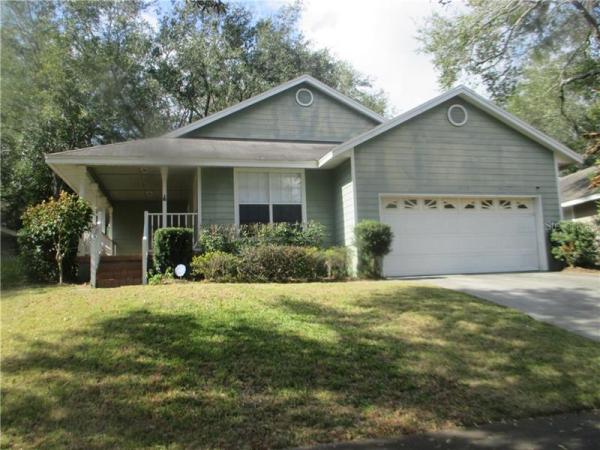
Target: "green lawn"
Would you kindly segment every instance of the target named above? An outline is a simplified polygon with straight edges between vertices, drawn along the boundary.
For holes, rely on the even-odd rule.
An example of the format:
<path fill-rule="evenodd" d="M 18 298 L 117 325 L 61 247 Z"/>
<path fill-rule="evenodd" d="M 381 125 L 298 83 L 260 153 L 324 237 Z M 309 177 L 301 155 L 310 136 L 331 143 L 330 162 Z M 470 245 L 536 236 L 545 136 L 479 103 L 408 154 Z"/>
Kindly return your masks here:
<path fill-rule="evenodd" d="M 560 412 L 600 406 L 600 345 L 512 311 L 455 292 L 403 282 L 354 282 L 274 285 L 186 284 L 94 290 L 80 286 L 31 288 L 2 292 L 2 446 L 37 448 L 267 448 L 376 437 L 386 437 L 449 426 Z"/>

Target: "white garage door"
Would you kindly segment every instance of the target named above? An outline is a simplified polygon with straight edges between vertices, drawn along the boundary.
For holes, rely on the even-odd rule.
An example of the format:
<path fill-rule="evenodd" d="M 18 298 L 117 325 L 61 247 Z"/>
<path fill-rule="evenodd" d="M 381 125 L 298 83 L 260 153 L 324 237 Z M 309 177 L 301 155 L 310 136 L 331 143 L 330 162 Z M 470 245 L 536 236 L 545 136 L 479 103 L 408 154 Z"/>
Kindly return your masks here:
<path fill-rule="evenodd" d="M 540 266 L 537 234 L 535 201 L 530 198 L 440 198 L 393 197 L 381 198 L 381 220 L 392 227 L 394 238 L 391 252 L 384 260 L 384 275 L 397 276 L 539 270 Z"/>

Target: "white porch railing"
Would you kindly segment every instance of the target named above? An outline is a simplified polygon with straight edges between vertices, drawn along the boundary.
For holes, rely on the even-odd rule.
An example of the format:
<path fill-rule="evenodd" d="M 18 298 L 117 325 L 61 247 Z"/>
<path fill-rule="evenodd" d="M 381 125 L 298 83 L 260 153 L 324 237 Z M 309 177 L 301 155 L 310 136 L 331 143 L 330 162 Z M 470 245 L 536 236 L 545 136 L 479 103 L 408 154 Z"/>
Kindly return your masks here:
<path fill-rule="evenodd" d="M 197 224 L 197 213 L 151 213 L 144 211 L 144 225 L 142 241 L 142 283 L 147 285 L 147 264 L 148 256 L 153 246 L 153 239 L 155 231 L 161 228 L 173 227 L 180 228 L 189 228 L 193 230 L 193 244 L 196 245 L 198 229 Z"/>

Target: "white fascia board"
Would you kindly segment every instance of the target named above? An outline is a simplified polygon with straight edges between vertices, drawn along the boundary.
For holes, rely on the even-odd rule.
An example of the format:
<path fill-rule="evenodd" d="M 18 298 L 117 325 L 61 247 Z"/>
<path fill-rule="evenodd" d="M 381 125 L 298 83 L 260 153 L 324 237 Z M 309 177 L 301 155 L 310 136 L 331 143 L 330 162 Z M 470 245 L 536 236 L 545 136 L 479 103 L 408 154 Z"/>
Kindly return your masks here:
<path fill-rule="evenodd" d="M 71 157 L 51 158 L 47 154 L 46 161 L 56 172 L 56 166 L 63 165 L 107 166 L 158 166 L 181 167 L 195 167 L 199 166 L 206 167 L 251 167 L 310 168 L 318 168 L 318 164 L 317 160 L 296 161 L 249 160 L 205 160 L 201 159 L 185 160 L 180 159 L 176 160 L 166 158 L 162 159 L 134 158 L 96 157 Z"/>
<path fill-rule="evenodd" d="M 600 200 L 600 193 L 596 193 L 585 197 L 582 197 L 561 203 L 561 207 L 565 208 L 566 207 L 574 206 L 588 202 L 598 200 Z"/>
<path fill-rule="evenodd" d="M 457 96 L 478 107 L 502 122 L 554 152 L 564 156 L 569 161 L 581 164 L 583 160 L 581 156 L 559 142 L 548 136 L 509 113 L 465 86 L 458 86 L 400 115 L 395 118 L 376 127 L 337 146 L 319 160 L 319 167 L 323 166 L 342 154 L 357 146 L 429 110 Z"/>
<path fill-rule="evenodd" d="M 163 137 L 177 138 L 232 114 L 267 99 L 299 84 L 306 83 L 326 93 L 342 103 L 380 123 L 386 121 L 383 117 L 356 101 L 328 86 L 309 75 L 302 75 L 302 76 L 282 84 L 221 111 L 217 112 L 197 121 L 167 133 Z"/>

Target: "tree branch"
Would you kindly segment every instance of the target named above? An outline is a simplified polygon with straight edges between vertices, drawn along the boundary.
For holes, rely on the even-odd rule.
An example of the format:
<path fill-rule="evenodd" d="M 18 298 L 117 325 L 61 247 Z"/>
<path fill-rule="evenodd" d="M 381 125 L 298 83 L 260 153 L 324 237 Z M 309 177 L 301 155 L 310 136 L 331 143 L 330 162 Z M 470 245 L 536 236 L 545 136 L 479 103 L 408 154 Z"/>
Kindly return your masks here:
<path fill-rule="evenodd" d="M 576 0 L 571 0 L 571 4 L 582 13 L 583 17 L 594 32 L 596 38 L 600 43 L 600 25 L 597 20 L 584 5 L 580 1 Z"/>

